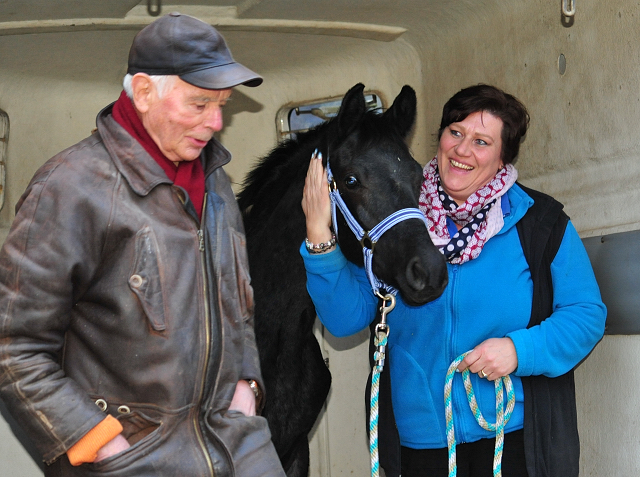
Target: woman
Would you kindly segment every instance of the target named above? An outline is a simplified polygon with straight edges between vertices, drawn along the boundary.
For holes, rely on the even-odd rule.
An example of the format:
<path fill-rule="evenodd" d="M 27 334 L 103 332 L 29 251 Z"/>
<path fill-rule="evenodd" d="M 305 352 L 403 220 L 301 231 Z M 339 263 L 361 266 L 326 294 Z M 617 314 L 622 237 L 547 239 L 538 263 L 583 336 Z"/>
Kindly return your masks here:
<path fill-rule="evenodd" d="M 558 201 L 516 183 L 517 172 L 513 165 L 528 126 L 529 115 L 519 100 L 490 85 L 475 85 L 459 91 L 444 105 L 436 157 L 425 166 L 420 205 L 426 216 L 432 241 L 440 248 L 448 263 L 449 282 L 441 298 L 420 307 L 407 306 L 399 296 L 394 311 L 387 316 L 390 330 L 388 351 L 393 409 L 400 439 L 403 477 L 448 475 L 443 392 L 448 365 L 464 352 L 472 350 L 457 368 L 470 370 L 478 404 L 487 421 L 495 422 L 495 380 L 510 374 L 515 389 L 516 407 L 506 427 L 502 469 L 504 476 L 578 476 L 579 453 L 573 371 L 603 336 L 606 313 L 587 254 L 577 233 Z M 312 158 L 305 186 L 303 206 L 307 219 L 307 245 L 301 247 L 308 278 L 307 286 L 321 321 L 336 336 L 351 335 L 368 326 L 374 318 L 377 304 L 363 270 L 345 260 L 338 247 L 331 242 L 330 207 L 322 161 Z M 458 476 L 491 476 L 495 433 L 482 429 L 470 409 L 460 377 L 453 381 L 452 402 L 456 436 Z"/>

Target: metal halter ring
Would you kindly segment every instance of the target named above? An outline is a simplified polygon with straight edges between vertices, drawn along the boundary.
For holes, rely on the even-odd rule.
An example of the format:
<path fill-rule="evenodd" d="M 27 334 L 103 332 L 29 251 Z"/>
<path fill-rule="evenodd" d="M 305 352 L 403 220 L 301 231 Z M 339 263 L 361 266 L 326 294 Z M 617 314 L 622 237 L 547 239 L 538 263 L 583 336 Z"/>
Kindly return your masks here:
<path fill-rule="evenodd" d="M 366 231 L 360 241 L 359 240 L 361 247 L 366 248 L 372 251 L 373 253 L 377 241 L 372 240 L 368 233 L 371 231 Z"/>

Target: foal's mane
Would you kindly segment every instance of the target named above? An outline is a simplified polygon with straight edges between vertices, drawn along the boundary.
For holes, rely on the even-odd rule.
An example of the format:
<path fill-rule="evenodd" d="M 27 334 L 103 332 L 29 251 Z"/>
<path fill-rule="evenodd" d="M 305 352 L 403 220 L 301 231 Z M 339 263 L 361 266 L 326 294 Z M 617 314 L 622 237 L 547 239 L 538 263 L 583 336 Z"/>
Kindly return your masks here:
<path fill-rule="evenodd" d="M 330 125 L 326 123 L 320 125 L 315 128 L 303 133 L 299 133 L 296 138 L 286 140 L 273 148 L 269 154 L 258 162 L 248 174 L 243 184 L 243 189 L 238 195 L 238 203 L 243 213 L 248 213 L 250 208 L 267 206 L 266 201 L 272 206 L 282 198 L 286 192 L 295 182 L 299 181 L 302 168 L 310 159 L 311 153 L 319 142 L 319 137 Z"/>
<path fill-rule="evenodd" d="M 274 210 L 283 198 L 290 196 L 291 187 L 297 192 L 294 196 L 301 196 L 305 177 L 311 155 L 316 148 L 325 154 L 324 160 L 326 161 L 326 152 L 329 146 L 335 147 L 340 143 L 338 125 L 334 118 L 305 132 L 297 133 L 296 137 L 285 141 L 273 148 L 270 153 L 259 161 L 248 174 L 243 183 L 243 187 L 237 198 L 240 209 L 245 217 L 252 217 L 256 220 L 248 220 L 249 227 Z M 367 111 L 356 124 L 352 124 L 348 134 L 355 138 L 350 148 L 365 150 L 389 137 L 397 134 L 394 128 L 388 128 L 381 115 L 374 111 Z M 401 142 L 402 138 L 398 136 L 396 140 Z"/>

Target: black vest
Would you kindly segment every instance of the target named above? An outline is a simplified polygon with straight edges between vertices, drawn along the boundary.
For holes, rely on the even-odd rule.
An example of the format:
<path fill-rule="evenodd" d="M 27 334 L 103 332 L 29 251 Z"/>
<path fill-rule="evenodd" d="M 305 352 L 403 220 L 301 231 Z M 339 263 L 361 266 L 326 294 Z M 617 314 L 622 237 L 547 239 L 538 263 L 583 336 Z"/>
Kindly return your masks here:
<path fill-rule="evenodd" d="M 574 375 L 573 370 L 554 379 L 543 376 L 522 377 L 525 401 L 524 432 L 526 465 L 529 477 L 578 477 L 580 451 L 577 427 Z M 528 327 L 536 326 L 551 315 L 553 303 L 553 287 L 550 267 L 561 243 L 569 218 L 563 211 L 563 205 L 551 197 L 518 184 L 534 201 L 533 205 L 516 225 L 523 251 L 531 272 L 533 287 L 532 313 Z M 389 359 L 393 359 L 387 351 L 385 367 L 380 377 L 379 412 L 379 448 L 380 464 L 387 477 L 400 477 L 400 442 L 392 407 Z M 373 331 L 379 320 L 379 315 L 370 327 L 371 337 L 369 349 L 370 363 L 373 368 Z M 368 424 L 371 380 L 370 375 L 365 394 Z"/>

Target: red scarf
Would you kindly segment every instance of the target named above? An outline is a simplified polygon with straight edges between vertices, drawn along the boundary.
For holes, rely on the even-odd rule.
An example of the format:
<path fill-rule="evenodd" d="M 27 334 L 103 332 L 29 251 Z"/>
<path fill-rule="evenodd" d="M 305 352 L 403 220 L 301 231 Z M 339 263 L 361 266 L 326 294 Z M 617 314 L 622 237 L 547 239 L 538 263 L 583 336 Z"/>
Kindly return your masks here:
<path fill-rule="evenodd" d="M 113 107 L 112 113 L 113 117 L 133 138 L 137 140 L 150 155 L 162 168 L 170 180 L 176 185 L 186 190 L 200 219 L 204 199 L 205 187 L 205 180 L 204 171 L 200 160 L 184 161 L 179 162 L 177 166 L 164 155 L 145 129 L 131 101 L 123 90 Z"/>

